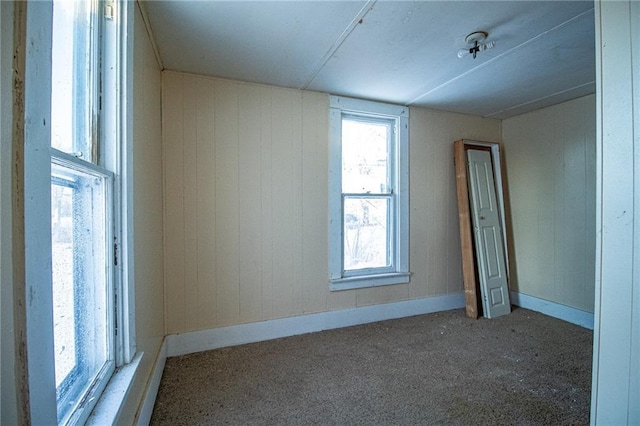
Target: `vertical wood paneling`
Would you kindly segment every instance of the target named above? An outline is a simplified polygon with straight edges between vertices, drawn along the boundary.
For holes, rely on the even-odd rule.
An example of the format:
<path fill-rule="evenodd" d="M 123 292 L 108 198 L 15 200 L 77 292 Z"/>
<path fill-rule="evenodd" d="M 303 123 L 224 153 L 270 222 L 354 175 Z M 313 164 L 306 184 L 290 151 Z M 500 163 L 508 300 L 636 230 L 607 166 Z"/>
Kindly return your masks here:
<path fill-rule="evenodd" d="M 162 128 L 162 76 L 141 14 L 134 3 L 127 12 L 135 12 L 134 21 L 133 108 L 132 170 L 133 198 L 133 227 L 134 233 L 133 244 L 135 292 L 135 331 L 136 351 L 143 354 L 125 403 L 121 408 L 118 423 L 123 424 L 134 424 L 139 405 L 146 392 L 149 381 L 153 379 L 154 367 L 165 333 L 164 250 L 163 246 L 164 200 Z M 3 425 L 15 423 L 0 421 Z M 5 396 L 3 392 L 2 397 L 4 406 Z"/>
<path fill-rule="evenodd" d="M 216 326 L 216 308 L 217 304 L 216 293 L 217 288 L 216 271 L 217 260 L 216 255 L 216 194 L 215 189 L 216 163 L 214 137 L 215 133 L 215 115 L 214 106 L 215 92 L 214 81 L 210 79 L 200 79 L 196 97 L 196 118 L 197 124 L 196 147 L 196 163 L 197 177 L 196 184 L 197 192 L 196 196 L 197 240 L 197 296 L 195 312 L 197 316 L 196 329 L 210 328 Z"/>
<path fill-rule="evenodd" d="M 303 234 L 302 230 L 303 222 L 303 143 L 302 136 L 303 132 L 302 99 L 303 91 L 289 91 L 291 98 L 291 123 L 292 127 L 291 152 L 291 162 L 292 168 L 291 172 L 292 194 L 292 219 L 291 227 L 293 232 L 291 244 L 292 246 L 292 260 L 293 268 L 290 286 L 292 294 L 292 307 L 290 315 L 298 315 L 303 313 L 303 288 L 302 284 L 303 270 Z"/>
<path fill-rule="evenodd" d="M 394 285 L 364 288 L 356 290 L 356 306 L 364 306 L 401 300 L 407 300 L 409 297 L 409 284 L 401 284 L 397 285 Z"/>
<path fill-rule="evenodd" d="M 293 189 L 293 132 L 293 95 L 288 91 L 275 89 L 272 96 L 272 204 L 273 214 L 272 218 L 273 230 L 273 291 L 275 296 L 272 301 L 274 316 L 279 317 L 293 315 L 293 274 L 294 268 L 293 259 L 295 228 Z"/>
<path fill-rule="evenodd" d="M 567 143 L 563 136 L 563 127 L 559 126 L 556 117 L 552 117 L 548 129 L 551 133 L 547 141 L 556 141 L 553 145 L 548 145 L 553 156 L 550 163 L 552 172 L 547 175 L 547 181 L 551 188 L 551 200 L 547 201 L 547 207 L 550 201 L 554 208 L 547 208 L 552 216 L 551 222 L 541 222 L 540 235 L 550 236 L 551 246 L 545 246 L 547 250 L 551 247 L 553 251 L 553 261 L 549 264 L 552 269 L 553 280 L 547 283 L 549 292 L 555 300 L 561 300 L 563 281 L 562 272 L 568 267 L 561 262 L 566 258 L 567 240 L 564 235 L 566 230 L 564 220 L 565 216 L 567 171 L 564 155 L 564 148 Z M 554 231 L 550 234 L 546 225 L 550 225 Z M 580 136 L 572 135 L 572 139 Z M 578 184 L 573 188 L 578 189 Z"/>
<path fill-rule="evenodd" d="M 261 261 L 260 265 L 261 271 L 262 310 L 264 318 L 273 318 L 273 266 L 274 262 L 273 231 L 273 182 L 272 175 L 273 171 L 272 134 L 272 93 L 270 89 L 265 87 L 260 87 L 260 133 L 261 171 L 261 210 L 260 214 L 261 232 Z"/>
<path fill-rule="evenodd" d="M 412 110 L 410 142 L 410 267 L 413 274 L 410 284 L 336 292 L 328 291 L 328 96 L 324 94 L 263 86 L 167 72 L 165 76 L 164 124 L 165 170 L 165 241 L 168 333 L 175 333 L 337 309 L 342 309 L 461 291 L 462 284 L 458 234 L 448 218 L 457 219 L 451 142 L 466 137 L 495 141 L 499 135 L 499 121 L 419 109 Z"/>
<path fill-rule="evenodd" d="M 239 128 L 239 194 L 239 232 L 240 274 L 239 278 L 240 292 L 240 322 L 254 322 L 262 319 L 261 263 L 260 263 L 262 247 L 261 234 L 261 174 L 261 111 L 260 88 L 255 86 L 245 85 L 239 85 L 239 114 L 238 121 L 243 124 Z"/>
<path fill-rule="evenodd" d="M 184 314 L 185 310 L 184 289 L 184 263 L 185 249 L 184 245 L 183 186 L 183 76 L 178 74 L 166 73 L 163 76 L 163 139 L 164 161 L 164 190 L 165 194 L 164 209 L 164 224 L 165 242 L 164 246 L 165 302 L 165 318 L 167 334 L 181 332 L 186 330 Z"/>
<path fill-rule="evenodd" d="M 337 310 L 350 308 L 356 306 L 357 295 L 356 291 L 336 291 L 332 292 L 328 292 L 327 299 L 327 306 L 326 310 Z M 328 286 L 328 279 L 327 284 Z"/>
<path fill-rule="evenodd" d="M 149 354 L 149 358 L 153 358 L 159 347 L 165 334 L 164 308 L 163 231 L 163 165 L 161 100 L 162 75 L 157 64 L 150 41 L 145 31 L 140 13 L 136 13 L 135 18 L 134 92 L 133 151 L 133 162 L 134 229 L 135 283 L 136 317 L 136 343 L 138 350 Z M 142 378 L 145 373 L 141 372 L 141 381 L 146 384 L 146 379 Z"/>
<path fill-rule="evenodd" d="M 411 109 L 409 142 L 410 162 L 410 234 L 410 270 L 413 274 L 410 287 L 410 297 L 415 298 L 426 297 L 428 289 L 427 283 L 428 267 L 428 248 L 429 216 L 428 211 L 430 203 L 428 183 L 431 175 L 429 165 L 430 153 L 430 144 L 428 140 L 427 111 L 423 109 Z"/>
<path fill-rule="evenodd" d="M 430 147 L 430 155 L 433 159 L 437 158 L 442 160 L 437 162 L 430 162 L 429 186 L 429 224 L 437 224 L 437 226 L 430 226 L 427 237 L 429 249 L 428 254 L 428 282 L 435 284 L 429 287 L 427 294 L 432 295 L 446 293 L 451 283 L 447 283 L 447 261 L 448 249 L 453 241 L 447 240 L 447 225 L 448 219 L 455 211 L 449 211 L 448 199 L 449 193 L 448 180 L 454 170 L 452 145 L 454 140 L 442 138 L 434 140 Z M 461 290 L 460 283 L 456 283 L 456 289 Z M 445 123 L 439 123 L 436 128 L 440 126 Z M 443 133 L 441 129 L 438 133 Z"/>
<path fill-rule="evenodd" d="M 592 190 L 596 185 L 596 150 L 592 149 L 591 136 L 596 134 L 596 120 L 592 119 L 595 113 L 590 102 L 584 102 L 581 116 L 583 121 L 583 128 L 586 140 L 584 145 L 585 153 L 585 196 L 583 200 L 583 205 L 586 213 L 585 218 L 585 224 L 596 224 L 596 209 L 592 206 L 597 206 L 596 199 L 596 191 Z M 592 254 L 596 252 L 596 238 L 590 238 L 587 234 L 583 254 L 583 264 L 585 268 L 585 277 L 582 288 L 583 296 L 582 305 L 588 311 L 593 312 L 595 300 L 591 292 L 593 288 L 591 271 L 593 259 Z"/>
<path fill-rule="evenodd" d="M 412 109 L 410 123 L 410 244 L 411 248 L 410 267 L 412 274 L 410 293 L 411 298 L 463 291 L 462 284 L 462 268 L 457 219 L 458 217 L 453 156 L 453 142 L 461 138 L 489 141 L 498 141 L 500 137 L 499 130 L 499 121 L 470 116 L 423 109 Z"/>
<path fill-rule="evenodd" d="M 327 97 L 318 93 L 304 92 L 302 100 L 303 128 L 302 143 L 302 231 L 302 262 L 303 274 L 301 280 L 301 286 L 304 294 L 303 305 L 303 313 L 324 311 L 327 307 L 328 281 L 328 228 L 327 224 L 328 210 L 328 187 L 327 174 L 328 166 L 327 121 L 329 105 Z"/>
<path fill-rule="evenodd" d="M 197 164 L 197 135 L 198 131 L 197 112 L 197 103 L 200 81 L 196 79 L 184 79 L 183 84 L 183 174 L 182 180 L 183 186 L 184 250 L 184 295 L 186 308 L 184 314 L 186 328 L 190 330 L 197 328 L 198 318 L 198 284 L 197 269 L 198 249 L 197 208 L 197 175 L 198 171 Z"/>
<path fill-rule="evenodd" d="M 564 258 L 558 272 L 563 283 L 575 280 L 575 285 L 561 285 L 558 296 L 559 300 L 572 300 L 574 294 L 582 300 L 582 283 L 590 278 L 586 274 L 587 266 L 585 262 L 584 251 L 587 244 L 587 233 L 584 229 L 586 222 L 586 207 L 584 203 L 585 196 L 588 189 L 585 184 L 587 137 L 583 126 L 584 122 L 584 105 L 576 105 L 576 108 L 555 118 L 565 123 L 561 130 L 562 143 L 564 167 L 564 178 L 561 185 L 565 188 L 574 188 L 574 191 L 565 191 L 564 200 L 563 234 L 564 240 L 562 251 Z M 577 303 L 584 303 L 580 299 Z"/>
<path fill-rule="evenodd" d="M 224 325 L 235 324 L 239 322 L 239 266 L 239 219 L 238 196 L 239 192 L 238 137 L 239 128 L 238 105 L 238 84 L 226 81 L 217 81 L 215 85 L 215 157 L 216 179 L 215 185 L 216 191 L 216 241 L 217 321 L 217 325 Z"/>
<path fill-rule="evenodd" d="M 503 132 L 513 234 L 512 282 L 518 283 L 515 290 L 530 295 L 591 312 L 593 311 L 595 246 L 595 131 L 594 124 L 595 108 L 593 95 L 503 121 Z"/>
<path fill-rule="evenodd" d="M 557 204 L 556 200 L 559 196 L 557 192 L 555 183 L 556 179 L 563 181 L 561 170 L 557 168 L 559 162 L 554 160 L 558 155 L 558 148 L 553 141 L 557 141 L 556 131 L 550 111 L 546 111 L 548 125 L 543 133 L 545 141 L 540 150 L 542 157 L 539 164 L 545 172 L 541 180 L 541 185 L 534 211 L 537 211 L 537 239 L 539 243 L 537 244 L 538 256 L 542 261 L 542 265 L 547 265 L 540 281 L 545 288 L 545 292 L 553 300 L 557 300 L 557 286 L 562 284 L 557 282 L 556 265 L 559 246 L 557 237 L 562 216 L 557 213 L 563 208 L 562 203 Z"/>

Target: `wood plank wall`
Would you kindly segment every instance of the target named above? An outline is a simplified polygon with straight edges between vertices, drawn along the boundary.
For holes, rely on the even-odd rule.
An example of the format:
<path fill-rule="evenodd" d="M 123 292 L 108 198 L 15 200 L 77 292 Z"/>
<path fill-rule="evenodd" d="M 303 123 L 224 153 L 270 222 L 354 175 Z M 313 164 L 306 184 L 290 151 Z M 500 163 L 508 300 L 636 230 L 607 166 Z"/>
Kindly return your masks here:
<path fill-rule="evenodd" d="M 529 295 L 590 312 L 594 310 L 596 204 L 595 193 L 595 97 L 592 95 L 512 118 L 503 121 L 503 141 L 506 175 L 510 200 L 513 240 L 510 256 L 512 281 L 510 289 Z"/>
<path fill-rule="evenodd" d="M 162 178 L 163 174 L 161 120 L 161 97 L 162 75 L 154 54 L 151 42 L 147 33 L 138 7 L 135 3 L 131 9 L 135 14 L 134 30 L 133 123 L 133 186 L 134 250 L 133 269 L 135 276 L 135 329 L 137 350 L 143 353 L 134 381 L 129 391 L 125 404 L 121 409 L 118 424 L 136 424 L 135 417 L 141 401 L 145 394 L 164 337 L 163 240 L 163 191 Z"/>
<path fill-rule="evenodd" d="M 413 275 L 409 284 L 336 292 L 329 292 L 328 273 L 328 94 L 278 88 L 165 71 L 163 75 L 163 142 L 164 150 L 165 314 L 167 334 L 176 333 L 443 294 L 462 292 L 462 283 L 452 151 L 453 140 L 464 138 L 499 140 L 500 121 L 420 109 L 411 109 L 410 145 L 411 189 L 410 209 L 411 217 L 410 267 Z"/>

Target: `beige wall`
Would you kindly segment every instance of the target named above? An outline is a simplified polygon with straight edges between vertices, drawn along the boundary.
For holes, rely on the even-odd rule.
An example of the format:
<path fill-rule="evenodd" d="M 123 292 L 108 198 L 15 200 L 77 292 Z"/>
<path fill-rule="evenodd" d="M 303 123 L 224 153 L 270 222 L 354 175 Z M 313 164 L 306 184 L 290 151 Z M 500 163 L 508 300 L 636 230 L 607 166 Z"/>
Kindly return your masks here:
<path fill-rule="evenodd" d="M 462 291 L 462 264 L 460 247 L 456 184 L 453 160 L 453 142 L 460 139 L 499 142 L 500 132 L 500 121 L 433 110 L 412 108 L 410 122 L 410 256 L 413 286 L 412 297 L 420 297 Z"/>
<path fill-rule="evenodd" d="M 412 108 L 410 121 L 411 215 L 410 270 L 414 273 L 409 284 L 336 292 L 329 292 L 327 247 L 328 135 L 328 94 L 256 85 L 165 71 L 163 75 L 163 139 L 165 190 L 165 295 L 166 333 L 170 334 L 298 315 L 409 299 L 462 291 L 452 146 L 454 139 L 467 138 L 497 141 L 500 134 L 500 121 Z"/>
<path fill-rule="evenodd" d="M 512 271 L 511 290 L 590 312 L 594 310 L 595 254 L 595 96 L 588 96 L 503 121 L 503 140 L 513 232 L 511 264 Z"/>
<path fill-rule="evenodd" d="M 161 94 L 161 74 L 156 60 L 138 8 L 134 6 L 135 12 L 134 61 L 133 162 L 134 208 L 134 249 L 136 337 L 137 350 L 144 353 L 133 387 L 119 420 L 119 424 L 132 424 L 150 376 L 164 337 L 162 228 L 163 224 L 162 205 L 162 195 Z"/>

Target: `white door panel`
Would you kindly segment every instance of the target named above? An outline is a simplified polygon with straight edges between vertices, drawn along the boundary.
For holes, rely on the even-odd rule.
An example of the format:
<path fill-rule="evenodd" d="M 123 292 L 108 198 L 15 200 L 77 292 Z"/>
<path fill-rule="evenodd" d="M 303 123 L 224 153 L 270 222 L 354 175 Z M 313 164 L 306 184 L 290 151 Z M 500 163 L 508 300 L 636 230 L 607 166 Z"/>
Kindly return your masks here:
<path fill-rule="evenodd" d="M 500 216 L 496 201 L 496 192 L 491 155 L 490 151 L 469 149 L 467 152 L 469 172 L 469 181 L 472 216 L 475 238 L 474 242 L 479 269 L 478 273 L 482 298 L 484 314 L 488 319 L 510 313 L 503 240 Z"/>

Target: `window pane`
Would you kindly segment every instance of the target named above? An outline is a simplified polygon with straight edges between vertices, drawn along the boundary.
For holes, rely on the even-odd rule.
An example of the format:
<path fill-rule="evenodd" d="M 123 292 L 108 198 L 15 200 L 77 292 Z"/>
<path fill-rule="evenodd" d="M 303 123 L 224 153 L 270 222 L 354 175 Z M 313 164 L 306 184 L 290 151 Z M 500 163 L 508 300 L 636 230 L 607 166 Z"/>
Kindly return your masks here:
<path fill-rule="evenodd" d="M 52 163 L 52 204 L 51 208 L 52 232 L 52 269 L 54 328 L 54 345 L 56 388 L 59 422 L 72 411 L 110 358 L 107 318 L 108 314 L 106 232 L 106 178 Z"/>
<path fill-rule="evenodd" d="M 52 57 L 52 106 L 51 110 L 52 120 L 52 147 L 94 163 L 96 156 L 94 144 L 95 132 L 94 122 L 95 108 L 96 78 L 94 74 L 97 69 L 95 60 L 96 54 L 94 47 L 95 43 L 92 37 L 92 30 L 95 25 L 94 1 L 80 0 L 76 1 L 66 0 L 55 0 L 53 10 Z"/>
<path fill-rule="evenodd" d="M 368 268 L 379 268 L 391 266 L 390 255 L 389 226 L 390 212 L 390 201 L 389 197 L 373 198 L 359 198 L 345 197 L 344 204 L 344 270 L 352 270 Z"/>
<path fill-rule="evenodd" d="M 389 193 L 389 155 L 389 139 L 391 132 L 391 122 L 387 121 L 374 122 L 370 121 L 363 121 L 345 118 L 342 122 L 342 193 Z"/>

